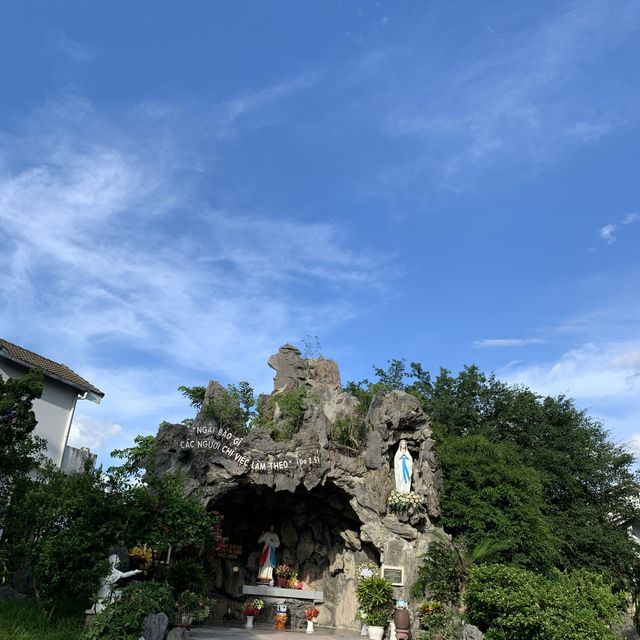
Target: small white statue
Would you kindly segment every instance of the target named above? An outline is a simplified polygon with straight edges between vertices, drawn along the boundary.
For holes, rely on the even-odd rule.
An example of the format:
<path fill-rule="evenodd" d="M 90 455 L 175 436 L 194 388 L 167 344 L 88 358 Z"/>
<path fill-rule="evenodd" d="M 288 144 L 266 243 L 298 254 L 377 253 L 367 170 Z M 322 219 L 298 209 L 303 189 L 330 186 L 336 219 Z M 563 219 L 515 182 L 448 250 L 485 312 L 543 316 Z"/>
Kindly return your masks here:
<path fill-rule="evenodd" d="M 258 581 L 265 583 L 269 583 L 273 578 L 273 570 L 276 565 L 276 556 L 275 549 L 280 546 L 280 541 L 278 536 L 274 531 L 274 527 L 271 525 L 269 532 L 263 532 L 257 541 L 264 544 L 263 550 L 258 562 L 259 564 Z"/>
<path fill-rule="evenodd" d="M 133 570 L 126 572 L 120 571 L 117 567 L 120 561 L 118 554 L 113 554 L 108 557 L 111 567 L 111 573 L 107 576 L 101 579 L 100 587 L 97 593 L 96 602 L 91 608 L 86 611 L 87 614 L 99 614 L 107 605 L 121 597 L 121 591 L 117 590 L 113 588 L 116 583 L 122 579 L 130 577 L 142 572 L 139 570 Z"/>
<path fill-rule="evenodd" d="M 394 469 L 396 489 L 400 494 L 410 494 L 413 471 L 413 459 L 407 447 L 407 441 L 403 439 L 400 441 L 398 449 L 394 458 Z"/>

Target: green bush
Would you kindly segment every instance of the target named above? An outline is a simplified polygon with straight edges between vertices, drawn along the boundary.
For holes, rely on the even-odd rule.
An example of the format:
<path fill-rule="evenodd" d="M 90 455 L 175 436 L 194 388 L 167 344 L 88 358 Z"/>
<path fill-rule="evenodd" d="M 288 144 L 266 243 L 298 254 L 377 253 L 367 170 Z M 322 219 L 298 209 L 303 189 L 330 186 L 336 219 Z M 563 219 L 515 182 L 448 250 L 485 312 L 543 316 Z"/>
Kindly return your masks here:
<path fill-rule="evenodd" d="M 242 436 L 246 434 L 247 430 L 244 414 L 237 396 L 225 390 L 209 401 L 205 408 L 205 412 L 206 416 L 214 420 L 218 427 L 222 428 L 238 436 Z"/>
<path fill-rule="evenodd" d="M 422 631 L 419 637 L 420 640 L 459 640 L 461 631 L 461 625 L 459 617 L 457 617 L 452 609 L 444 605 L 438 600 L 433 599 L 422 603 L 418 609 L 420 627 Z"/>
<path fill-rule="evenodd" d="M 305 387 L 296 387 L 288 391 L 282 391 L 271 396 L 259 406 L 258 416 L 255 425 L 267 430 L 274 441 L 288 441 L 302 427 L 306 405 L 307 391 Z"/>
<path fill-rule="evenodd" d="M 445 602 L 452 602 L 456 600 L 462 578 L 461 562 L 457 551 L 449 544 L 435 540 L 429 547 L 428 553 L 423 556 L 418 571 L 417 581 L 411 586 L 411 596 L 417 599 L 424 597 L 427 592 L 438 600 Z"/>
<path fill-rule="evenodd" d="M 193 591 L 197 593 L 205 593 L 207 589 L 207 582 L 202 564 L 190 558 L 172 560 L 167 570 L 167 581 L 171 588 L 175 598 L 184 591 Z"/>
<path fill-rule="evenodd" d="M 605 582 L 601 576 L 582 570 L 565 573 L 555 571 L 548 577 L 515 567 L 502 565 L 486 565 L 473 568 L 470 573 L 467 596 L 468 620 L 486 632 L 485 640 L 613 640 L 618 636 L 610 629 L 618 617 L 618 611 L 625 605 L 623 596 L 613 593 L 610 585 Z"/>
<path fill-rule="evenodd" d="M 333 426 L 329 434 L 329 441 L 333 444 L 342 447 L 346 447 L 359 453 L 366 441 L 367 435 L 369 430 L 364 419 L 360 414 L 352 418 L 343 418 L 336 421 Z"/>
<path fill-rule="evenodd" d="M 147 615 L 163 612 L 171 618 L 173 611 L 173 600 L 170 587 L 168 585 L 153 581 L 141 583 L 134 583 L 122 589 L 122 597 L 108 605 L 94 620 L 83 635 L 81 640 L 138 640 L 142 632 L 144 619 Z"/>

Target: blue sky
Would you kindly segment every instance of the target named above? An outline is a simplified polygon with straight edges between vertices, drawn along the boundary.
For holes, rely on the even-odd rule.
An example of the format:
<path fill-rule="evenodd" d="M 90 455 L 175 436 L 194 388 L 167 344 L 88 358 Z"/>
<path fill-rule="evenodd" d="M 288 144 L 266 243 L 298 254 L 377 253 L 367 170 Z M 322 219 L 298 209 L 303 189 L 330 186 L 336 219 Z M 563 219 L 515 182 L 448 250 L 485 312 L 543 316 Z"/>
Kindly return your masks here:
<path fill-rule="evenodd" d="M 265 361 L 282 344 L 318 335 L 323 355 L 339 361 L 344 381 L 371 376 L 371 367 L 399 357 L 457 371 L 467 362 L 544 393 L 571 395 L 640 455 L 640 127 L 640 2 L 622 0 L 567 3 L 350 1 L 104 2 L 24 2 L 4 6 L 0 26 L 0 336 L 71 366 L 107 393 L 102 405 L 79 404 L 71 443 L 91 446 L 104 462 L 109 450 L 128 444 L 136 433 L 153 433 L 162 419 L 177 421 L 192 414 L 176 386 L 249 379 L 259 391 L 269 391 L 272 374 Z"/>

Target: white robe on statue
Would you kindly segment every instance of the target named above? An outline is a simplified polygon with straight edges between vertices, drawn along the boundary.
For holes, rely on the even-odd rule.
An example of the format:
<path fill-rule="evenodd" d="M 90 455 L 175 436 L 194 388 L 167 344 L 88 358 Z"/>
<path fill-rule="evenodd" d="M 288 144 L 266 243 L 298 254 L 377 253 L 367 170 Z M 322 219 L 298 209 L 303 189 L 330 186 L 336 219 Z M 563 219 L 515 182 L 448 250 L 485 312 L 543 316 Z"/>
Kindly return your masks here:
<path fill-rule="evenodd" d="M 275 549 L 280 546 L 280 541 L 277 534 L 272 530 L 262 534 L 257 542 L 264 544 L 263 550 L 259 560 L 259 566 L 258 579 L 262 582 L 270 582 L 273 577 L 273 569 L 276 565 L 276 556 Z"/>
<path fill-rule="evenodd" d="M 406 440 L 401 440 L 398 449 L 394 458 L 394 469 L 396 489 L 400 494 L 410 494 L 413 471 L 413 458 L 408 450 Z"/>

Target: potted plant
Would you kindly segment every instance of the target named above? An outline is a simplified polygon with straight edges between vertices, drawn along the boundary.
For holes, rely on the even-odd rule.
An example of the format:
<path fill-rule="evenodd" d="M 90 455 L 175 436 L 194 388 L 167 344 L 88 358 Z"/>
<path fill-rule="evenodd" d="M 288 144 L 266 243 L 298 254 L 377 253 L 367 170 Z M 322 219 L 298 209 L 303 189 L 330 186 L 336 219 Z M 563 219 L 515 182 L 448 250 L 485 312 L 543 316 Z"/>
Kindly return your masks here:
<path fill-rule="evenodd" d="M 382 609 L 376 609 L 371 611 L 366 614 L 366 620 L 368 628 L 368 635 L 370 640 L 381 640 L 384 636 L 385 628 L 389 619 L 390 615 L 389 609 L 386 608 Z"/>
<path fill-rule="evenodd" d="M 277 581 L 276 583 L 278 587 L 285 588 L 287 587 L 287 581 L 291 573 L 291 567 L 286 564 L 282 564 L 275 567 L 274 571 Z"/>
<path fill-rule="evenodd" d="M 370 640 L 381 640 L 384 634 L 384 629 L 393 609 L 394 600 L 392 584 L 386 579 L 367 570 L 366 575 L 359 577 L 356 593 L 360 606 L 364 612 L 364 621 L 367 626 Z"/>
<path fill-rule="evenodd" d="M 178 625 L 189 626 L 194 622 L 202 622 L 210 615 L 210 604 L 206 597 L 199 595 L 192 591 L 188 590 L 181 593 L 176 600 L 175 607 L 177 615 Z"/>
<path fill-rule="evenodd" d="M 307 625 L 306 634 L 314 634 L 314 622 L 316 618 L 317 618 L 319 614 L 319 610 L 313 605 L 306 608 L 305 613 L 307 621 Z"/>
<path fill-rule="evenodd" d="M 242 614 L 246 616 L 246 621 L 245 628 L 253 628 L 254 618 L 259 615 L 264 606 L 264 601 L 257 599 L 248 600 L 246 601 L 242 611 Z"/>
<path fill-rule="evenodd" d="M 294 589 L 298 588 L 298 577 L 299 575 L 297 570 L 293 569 L 292 569 L 289 574 L 289 578 L 287 582 L 287 586 L 290 588 Z"/>

